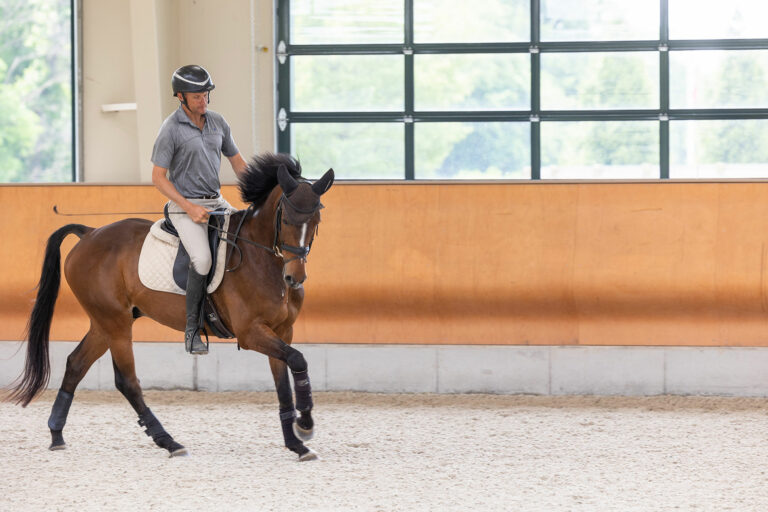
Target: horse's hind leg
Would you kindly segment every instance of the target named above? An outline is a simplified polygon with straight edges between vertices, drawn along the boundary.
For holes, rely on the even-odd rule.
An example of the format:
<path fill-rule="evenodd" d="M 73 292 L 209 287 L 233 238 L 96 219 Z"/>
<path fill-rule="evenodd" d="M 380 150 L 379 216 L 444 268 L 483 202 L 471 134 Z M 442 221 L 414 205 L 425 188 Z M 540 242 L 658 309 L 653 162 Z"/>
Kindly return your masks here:
<path fill-rule="evenodd" d="M 90 330 L 68 357 L 64 377 L 51 411 L 48 423 L 52 438 L 52 442 L 49 448 L 51 450 L 60 450 L 66 447 L 62 433 L 74 395 L 75 389 L 95 361 L 105 353 L 107 346 L 104 339 Z"/>
<path fill-rule="evenodd" d="M 131 345 L 130 339 L 121 339 L 119 343 L 115 341 L 110 349 L 112 353 L 116 387 L 126 398 L 139 416 L 138 424 L 145 428 L 145 433 L 152 438 L 156 445 L 167 450 L 171 457 L 188 455 L 187 449 L 174 440 L 172 436 L 167 433 L 160 422 L 145 403 L 139 381 L 135 372 L 134 356 Z"/>
<path fill-rule="evenodd" d="M 290 450 L 298 454 L 301 461 L 317 459 L 317 454 L 312 450 L 304 445 L 303 442 L 312 438 L 312 420 L 309 411 L 302 411 L 301 418 L 296 419 L 296 411 L 293 400 L 293 393 L 291 389 L 287 364 L 270 356 L 269 361 L 278 396 L 280 419 L 285 445 Z M 309 423 L 305 422 L 308 418 Z"/>

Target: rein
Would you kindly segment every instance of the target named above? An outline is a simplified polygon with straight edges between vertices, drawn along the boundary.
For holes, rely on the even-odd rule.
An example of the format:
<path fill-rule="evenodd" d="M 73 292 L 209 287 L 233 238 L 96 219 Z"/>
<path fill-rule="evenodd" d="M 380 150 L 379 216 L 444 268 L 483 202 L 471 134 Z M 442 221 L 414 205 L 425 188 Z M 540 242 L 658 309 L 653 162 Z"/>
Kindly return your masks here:
<path fill-rule="evenodd" d="M 308 247 L 297 247 L 280 242 L 281 226 L 282 222 L 283 199 L 288 200 L 284 194 L 280 200 L 275 215 L 275 235 L 272 247 L 267 246 L 252 240 L 243 237 L 239 234 L 247 217 L 252 214 L 254 208 L 252 204 L 245 210 L 233 234 L 217 226 L 208 224 L 209 228 L 218 231 L 220 234 L 219 238 L 228 244 L 232 246 L 233 250 L 237 250 L 239 257 L 237 265 L 232 268 L 227 268 L 225 263 L 226 272 L 231 272 L 239 268 L 243 261 L 243 256 L 242 251 L 237 244 L 237 240 L 242 241 L 264 250 L 277 257 L 284 258 L 283 266 L 297 259 L 301 259 L 306 260 L 311 250 L 313 240 Z M 285 260 L 284 251 L 295 255 L 295 257 Z M 299 213 L 314 213 L 315 210 L 306 212 L 300 210 Z M 227 264 L 232 254 L 232 253 L 227 256 Z M 233 240 L 228 239 L 231 235 Z"/>

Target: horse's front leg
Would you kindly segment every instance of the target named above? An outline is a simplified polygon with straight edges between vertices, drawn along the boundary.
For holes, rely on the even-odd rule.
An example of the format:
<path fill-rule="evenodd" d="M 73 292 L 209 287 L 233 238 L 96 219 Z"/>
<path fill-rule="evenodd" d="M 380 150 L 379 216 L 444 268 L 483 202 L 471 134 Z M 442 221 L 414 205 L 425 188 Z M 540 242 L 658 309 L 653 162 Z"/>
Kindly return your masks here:
<path fill-rule="evenodd" d="M 302 412 L 302 416 L 297 419 L 293 399 L 293 394 L 291 390 L 287 366 L 284 362 L 270 357 L 269 361 L 278 395 L 280 420 L 285 446 L 290 450 L 298 454 L 300 461 L 312 460 L 317 458 L 316 453 L 304 445 L 303 441 L 309 440 L 312 436 L 311 416 L 307 413 Z M 306 435 L 307 430 L 296 424 L 304 421 L 305 414 L 309 417 L 310 427 L 308 431 L 310 435 Z"/>
<path fill-rule="evenodd" d="M 314 423 L 311 414 L 313 404 L 310 380 L 308 374 L 306 367 L 303 371 L 292 370 L 296 400 L 296 409 L 300 414 L 293 426 L 293 430 L 297 437 L 303 441 L 310 441 L 314 436 Z M 293 330 L 292 326 L 287 328 L 281 337 L 289 345 L 292 340 Z M 274 377 L 276 374 L 273 366 L 272 371 Z M 283 370 L 285 373 L 285 364 L 283 364 Z"/>
<path fill-rule="evenodd" d="M 300 352 L 281 339 L 274 331 L 264 324 L 256 324 L 247 337 L 237 339 L 243 348 L 257 351 L 270 357 L 270 364 L 279 400 L 281 425 L 286 447 L 299 455 L 299 460 L 303 461 L 317 459 L 316 453 L 302 443 L 312 438 L 313 432 L 313 423 L 311 412 L 313 404 L 306 360 Z M 296 397 L 296 407 L 295 409 L 288 370 L 293 374 Z M 282 335 L 290 341 L 292 329 L 288 328 Z M 296 408 L 300 411 L 302 416 L 296 421 Z"/>

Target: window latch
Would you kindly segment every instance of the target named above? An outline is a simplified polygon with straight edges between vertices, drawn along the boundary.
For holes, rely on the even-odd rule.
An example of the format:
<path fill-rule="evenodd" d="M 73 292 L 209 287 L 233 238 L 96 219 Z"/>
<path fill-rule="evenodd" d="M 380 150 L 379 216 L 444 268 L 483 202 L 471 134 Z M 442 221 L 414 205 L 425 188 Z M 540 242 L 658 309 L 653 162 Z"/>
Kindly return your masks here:
<path fill-rule="evenodd" d="M 284 108 L 281 108 L 278 113 L 277 120 L 278 127 L 282 133 L 287 128 L 288 122 L 288 117 L 286 112 Z"/>

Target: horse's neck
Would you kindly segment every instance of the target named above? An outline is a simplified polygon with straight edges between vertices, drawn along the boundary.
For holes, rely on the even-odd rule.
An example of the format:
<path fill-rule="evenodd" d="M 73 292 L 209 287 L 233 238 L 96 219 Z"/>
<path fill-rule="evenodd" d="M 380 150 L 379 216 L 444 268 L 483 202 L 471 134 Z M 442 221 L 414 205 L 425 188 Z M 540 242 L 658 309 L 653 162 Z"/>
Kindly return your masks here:
<path fill-rule="evenodd" d="M 282 193 L 280 187 L 275 187 L 264 203 L 253 215 L 248 227 L 250 235 L 256 240 L 260 240 L 272 244 L 275 234 L 275 218 L 279 200 Z"/>

